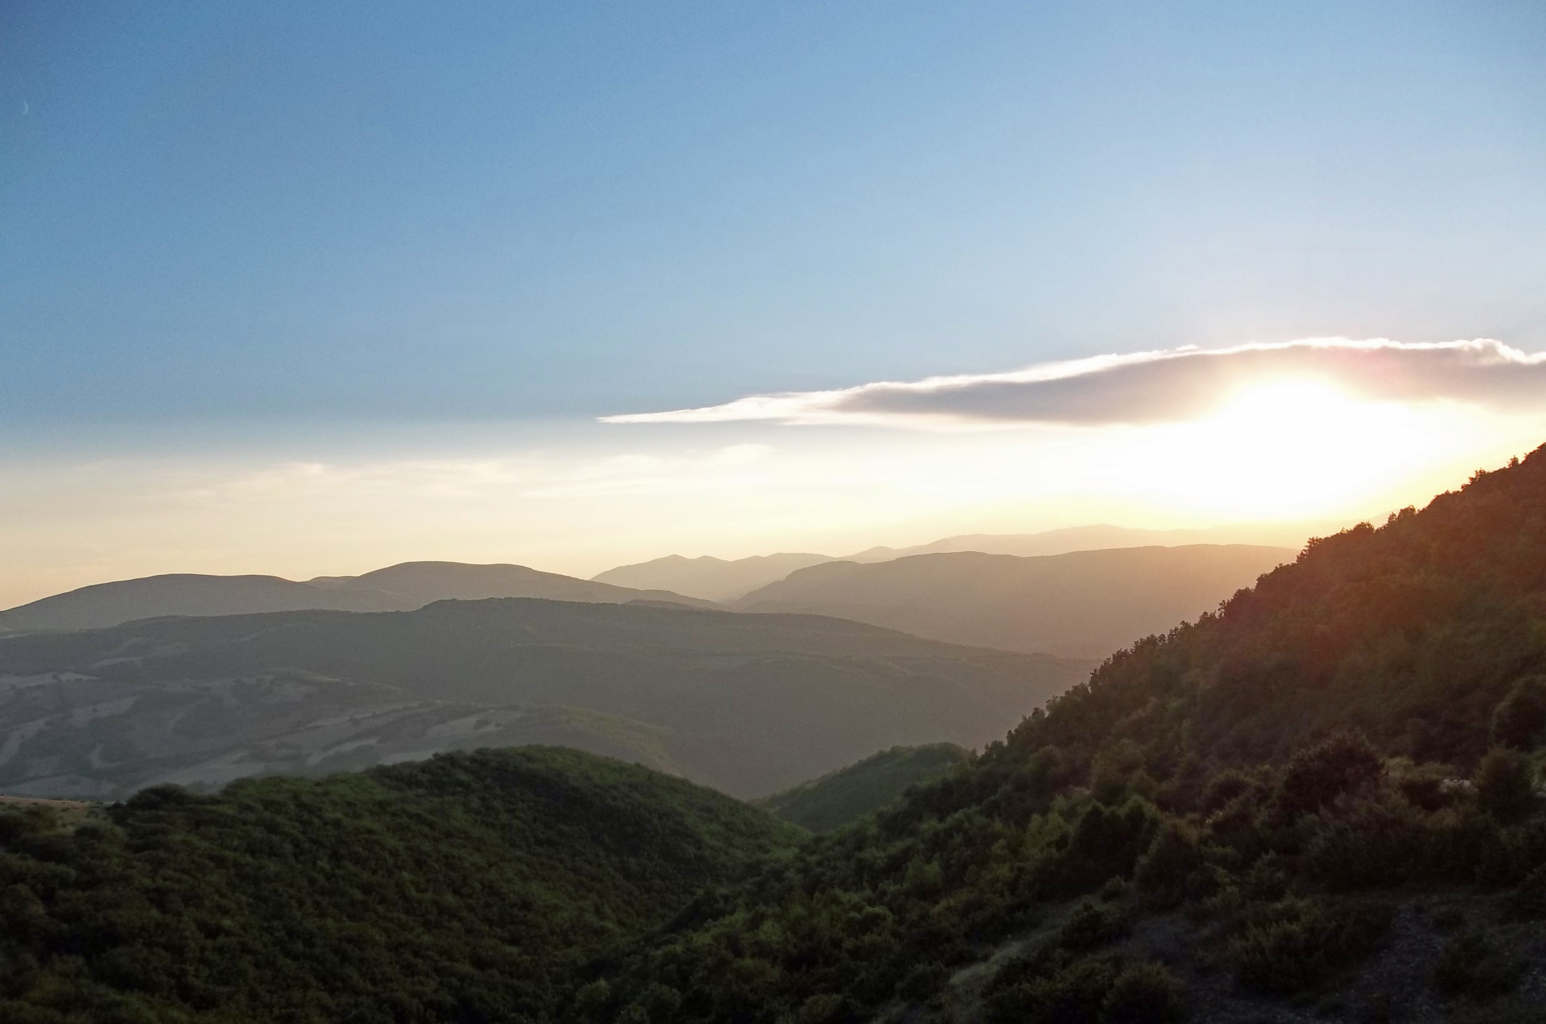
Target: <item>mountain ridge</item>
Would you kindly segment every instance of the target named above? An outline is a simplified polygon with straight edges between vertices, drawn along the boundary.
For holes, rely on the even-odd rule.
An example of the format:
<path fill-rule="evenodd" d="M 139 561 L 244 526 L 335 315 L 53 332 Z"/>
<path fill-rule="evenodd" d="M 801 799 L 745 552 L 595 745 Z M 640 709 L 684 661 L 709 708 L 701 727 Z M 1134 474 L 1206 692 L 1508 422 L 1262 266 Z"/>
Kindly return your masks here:
<path fill-rule="evenodd" d="M 697 607 L 712 607 L 714 603 L 666 591 L 625 588 L 504 563 L 480 564 L 434 561 L 403 562 L 357 576 L 321 577 L 299 582 L 263 575 L 168 574 L 90 585 L 0 611 L 0 631 L 105 628 L 138 619 L 180 615 L 221 615 L 304 610 L 377 611 L 409 611 L 439 600 L 508 597 L 546 597 L 561 600 L 619 603 L 636 600 L 662 601 Z"/>
<path fill-rule="evenodd" d="M 1290 549 L 1237 545 L 1193 545 L 1176 547 L 1113 548 L 1043 556 L 1021 556 L 975 552 L 940 552 L 869 563 L 833 561 L 807 567 L 738 600 L 733 607 L 746 612 L 802 612 L 847 618 L 949 642 L 1092 658 L 1135 637 L 1166 629 L 1207 610 L 1295 554 Z"/>
<path fill-rule="evenodd" d="M 591 579 L 629 586 L 652 586 L 729 604 L 806 566 L 835 561 L 877 562 L 920 554 L 972 551 L 1027 557 L 1116 548 L 1210 544 L 1246 544 L 1292 548 L 1297 551 L 1310 537 L 1337 531 L 1345 522 L 1320 522 L 1239 524 L 1193 529 L 1152 530 L 1099 524 L 1022 534 L 961 534 L 922 544 L 900 547 L 876 546 L 841 556 L 788 552 L 729 560 L 706 555 L 692 558 L 674 554 L 644 562 L 619 566 L 594 575 Z"/>

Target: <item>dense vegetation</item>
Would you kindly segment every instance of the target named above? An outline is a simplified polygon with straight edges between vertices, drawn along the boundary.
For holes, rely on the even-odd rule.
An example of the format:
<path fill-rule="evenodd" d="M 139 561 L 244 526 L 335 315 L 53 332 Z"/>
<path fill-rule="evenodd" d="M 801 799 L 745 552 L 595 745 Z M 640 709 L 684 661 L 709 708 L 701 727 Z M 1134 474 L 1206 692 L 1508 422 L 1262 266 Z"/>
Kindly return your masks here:
<path fill-rule="evenodd" d="M 316 780 L 271 778 L 238 782 L 216 797 L 199 797 L 172 787 L 154 788 L 110 809 L 110 819 L 60 831 L 40 811 L 0 813 L 0 1017 L 7 1021 L 488 1021 L 548 1017 L 578 963 L 607 945 L 659 925 L 703 886 L 729 880 L 754 857 L 792 844 L 800 831 L 727 797 L 645 769 L 562 749 L 532 748 L 464 754 Z"/>
<path fill-rule="evenodd" d="M 1210 1020 L 1273 1020 L 1270 1001 L 1307 992 L 1361 991 L 1361 1005 L 1325 1003 L 1325 1017 L 1390 1022 L 1502 995 L 1489 1019 L 1537 1020 L 1546 990 L 1521 964 L 1541 952 L 1546 905 L 1546 827 L 1536 794 L 1546 741 L 1546 447 L 1429 505 L 1310 544 L 1300 557 L 1192 624 L 1135 643 L 962 769 L 873 818 L 816 840 L 742 890 L 703 897 L 675 927 L 581 989 L 572 1011 L 588 1021 L 856 1021 L 909 1004 L 948 1012 L 972 966 L 997 953 L 978 1005 L 989 1021 L 1107 1022 L 1176 1020 L 1202 996 L 1183 994 L 1188 979 L 1206 992 Z M 1411 978 L 1355 984 L 1360 968 L 1397 941 Z M 1424 894 L 1469 893 L 1443 920 L 1424 918 Z M 1185 943 L 1146 941 L 1161 918 Z"/>
<path fill-rule="evenodd" d="M 970 752 L 954 744 L 939 743 L 912 747 L 895 747 L 873 755 L 845 768 L 755 802 L 760 807 L 814 832 L 826 832 L 849 823 L 898 801 L 912 786 L 935 780 L 967 761 Z"/>

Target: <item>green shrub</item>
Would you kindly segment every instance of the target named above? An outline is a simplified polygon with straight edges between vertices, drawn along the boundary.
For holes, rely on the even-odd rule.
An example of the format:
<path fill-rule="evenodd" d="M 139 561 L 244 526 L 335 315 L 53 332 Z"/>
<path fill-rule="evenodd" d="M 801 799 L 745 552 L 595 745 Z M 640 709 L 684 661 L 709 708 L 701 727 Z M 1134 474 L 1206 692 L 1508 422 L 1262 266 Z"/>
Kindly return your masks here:
<path fill-rule="evenodd" d="M 1494 711 L 1491 726 L 1492 743 L 1522 750 L 1530 750 L 1540 743 L 1546 733 L 1546 676 L 1537 675 L 1519 679 Z"/>
<path fill-rule="evenodd" d="M 1522 883 L 1510 894 L 1509 909 L 1514 916 L 1529 919 L 1546 917 L 1546 867 L 1541 867 L 1530 873 Z"/>
<path fill-rule="evenodd" d="M 1310 873 L 1334 889 L 1345 889 L 1399 885 L 1427 873 L 1430 838 L 1421 811 L 1388 795 L 1382 799 L 1358 800 L 1313 819 L 1312 831 L 1305 846 L 1303 863 Z"/>
<path fill-rule="evenodd" d="M 1114 876 L 1106 881 L 1101 887 L 1097 894 L 1101 901 L 1107 903 L 1119 903 L 1127 899 L 1131 893 L 1132 885 L 1128 879 L 1120 876 Z"/>
<path fill-rule="evenodd" d="M 1533 768 L 1529 758 L 1514 749 L 1498 747 L 1489 751 L 1479 764 L 1473 780 L 1479 804 L 1490 814 L 1502 820 L 1511 820 L 1524 814 L 1534 802 L 1534 787 Z"/>
<path fill-rule="evenodd" d="M 1016 983 L 998 987 L 987 999 L 987 1018 L 990 1024 L 1100 1024 L 1103 1006 L 1112 987 L 1116 972 L 1113 964 L 1097 959 L 1082 959 L 1047 975 L 1029 977 Z"/>
<path fill-rule="evenodd" d="M 1135 886 L 1149 900 L 1160 905 L 1171 906 L 1181 903 L 1191 895 L 1204 895 L 1206 872 L 1201 845 L 1195 832 L 1180 822 L 1168 819 L 1160 828 L 1154 839 L 1135 867 L 1133 879 Z"/>
<path fill-rule="evenodd" d="M 1457 936 L 1445 945 L 1434 968 L 1433 979 L 1435 986 L 1447 996 L 1465 996 L 1480 1000 L 1495 998 L 1516 988 L 1524 973 L 1524 964 L 1504 956 L 1481 934 L 1467 931 Z"/>
<path fill-rule="evenodd" d="M 1405 758 L 1393 759 L 1388 768 L 1397 789 L 1406 801 L 1416 807 L 1430 812 L 1439 810 L 1454 803 L 1454 794 L 1446 783 L 1460 775 L 1459 771 L 1452 766 L 1438 763 L 1415 764 Z"/>
<path fill-rule="evenodd" d="M 1291 760 L 1283 777 L 1278 796 L 1279 807 L 1286 815 L 1293 817 L 1322 807 L 1338 796 L 1372 786 L 1384 773 L 1384 761 L 1377 749 L 1359 732 L 1343 732 L 1310 749 L 1301 751 Z"/>
<path fill-rule="evenodd" d="M 1267 832 L 1270 825 L 1267 814 L 1252 798 L 1252 794 L 1244 794 L 1232 800 L 1208 818 L 1206 824 L 1210 845 L 1226 848 L 1232 851 L 1242 862 L 1254 861 L 1267 852 L 1269 847 Z"/>
<path fill-rule="evenodd" d="M 1184 987 L 1163 965 L 1153 961 L 1130 965 L 1122 970 L 1113 983 L 1102 1005 L 1100 1024 L 1176 1024 L 1186 1018 Z"/>
<path fill-rule="evenodd" d="M 1159 819 L 1159 812 L 1150 804 L 1138 798 L 1131 798 L 1119 809 L 1110 809 L 1099 803 L 1091 803 L 1075 826 L 1068 843 L 1056 862 L 1052 880 L 1076 891 L 1087 891 L 1098 887 L 1111 877 L 1130 875 L 1140 854 L 1148 847 Z"/>
<path fill-rule="evenodd" d="M 1255 787 L 1251 778 L 1237 769 L 1230 768 L 1219 772 L 1212 776 L 1204 790 L 1201 800 L 1201 809 L 1207 813 L 1216 812 L 1238 797 L 1249 792 Z"/>
<path fill-rule="evenodd" d="M 913 964 L 907 974 L 897 986 L 897 995 L 903 999 L 913 1002 L 926 1002 L 943 988 L 950 976 L 950 970 L 943 964 L 936 961 Z"/>
<path fill-rule="evenodd" d="M 650 982 L 640 994 L 633 1000 L 625 1011 L 632 1014 L 636 1019 L 654 1024 L 665 1024 L 673 1019 L 682 1002 L 682 995 L 674 989 L 657 982 Z"/>
<path fill-rule="evenodd" d="M 851 1001 L 842 995 L 833 993 L 820 993 L 807 998 L 802 1004 L 795 1018 L 797 1024 L 838 1024 L 854 1019 L 853 1007 Z"/>
<path fill-rule="evenodd" d="M 943 887 L 944 881 L 942 868 L 937 860 L 916 857 L 909 863 L 904 879 L 904 886 L 907 892 L 919 896 L 929 896 L 935 894 Z"/>
<path fill-rule="evenodd" d="M 1131 924 L 1126 914 L 1114 906 L 1102 906 L 1085 900 L 1078 906 L 1065 924 L 1061 927 L 1053 941 L 1058 948 L 1073 953 L 1087 952 L 1123 939 L 1130 933 Z"/>
<path fill-rule="evenodd" d="M 1363 904 L 1332 904 L 1317 900 L 1288 899 L 1248 914 L 1239 932 L 1230 940 L 1229 949 L 1240 984 L 1250 990 L 1271 994 L 1291 994 L 1321 981 L 1332 970 L 1346 966 L 1371 952 L 1388 927 L 1389 912 Z"/>

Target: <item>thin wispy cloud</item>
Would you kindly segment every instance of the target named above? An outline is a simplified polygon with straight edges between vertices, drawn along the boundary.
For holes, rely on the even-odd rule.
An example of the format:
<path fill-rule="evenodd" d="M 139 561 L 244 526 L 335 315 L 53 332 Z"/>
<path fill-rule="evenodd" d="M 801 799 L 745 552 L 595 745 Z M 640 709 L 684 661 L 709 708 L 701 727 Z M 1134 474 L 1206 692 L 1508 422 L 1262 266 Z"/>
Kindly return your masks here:
<path fill-rule="evenodd" d="M 1546 399 L 1546 353 L 1528 354 L 1492 339 L 1429 343 L 1329 338 L 1208 350 L 1190 347 L 1038 365 L 1006 373 L 936 377 L 914 382 L 877 382 L 839 390 L 756 395 L 709 407 L 602 417 L 607 423 L 704 423 L 759 420 L 793 424 L 871 424 L 905 426 L 1060 424 L 1091 426 L 1177 422 L 1203 418 L 1253 385 L 1288 380 L 1320 381 L 1364 400 L 1409 402 L 1451 400 L 1505 408 L 1536 405 Z"/>

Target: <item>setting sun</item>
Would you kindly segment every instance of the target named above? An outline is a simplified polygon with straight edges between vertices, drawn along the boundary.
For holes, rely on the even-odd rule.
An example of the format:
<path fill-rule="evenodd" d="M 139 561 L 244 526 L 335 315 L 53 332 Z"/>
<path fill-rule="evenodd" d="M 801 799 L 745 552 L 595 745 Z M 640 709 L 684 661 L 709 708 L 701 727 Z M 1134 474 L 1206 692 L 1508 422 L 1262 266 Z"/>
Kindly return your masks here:
<path fill-rule="evenodd" d="M 1134 493 L 1149 492 L 1162 501 L 1220 517 L 1269 518 L 1320 517 L 1368 507 L 1388 498 L 1399 500 L 1399 488 L 1428 466 L 1463 456 L 1498 427 L 1481 410 L 1457 405 L 1415 405 L 1357 400 L 1332 384 L 1312 379 L 1292 379 L 1259 384 L 1240 390 L 1211 417 L 1166 428 L 1125 448 L 1112 474 Z"/>

